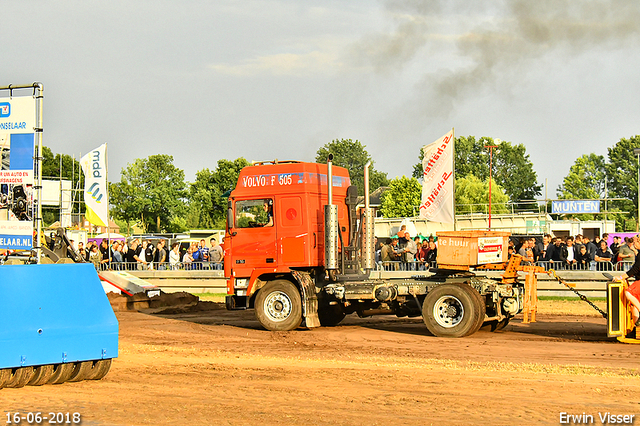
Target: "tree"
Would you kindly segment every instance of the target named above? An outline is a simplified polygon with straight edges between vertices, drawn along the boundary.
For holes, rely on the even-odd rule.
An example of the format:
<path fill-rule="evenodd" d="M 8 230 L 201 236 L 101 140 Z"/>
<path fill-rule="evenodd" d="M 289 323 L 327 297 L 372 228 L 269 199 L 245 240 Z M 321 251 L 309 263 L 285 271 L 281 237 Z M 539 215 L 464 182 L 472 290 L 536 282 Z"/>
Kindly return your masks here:
<path fill-rule="evenodd" d="M 248 161 L 242 157 L 232 161 L 224 159 L 218 160 L 216 171 L 211 171 L 207 168 L 197 172 L 195 182 L 190 185 L 189 203 L 190 207 L 187 219 L 187 225 L 192 228 L 210 229 L 215 228 L 223 228 L 226 221 L 227 199 L 226 193 L 234 188 L 237 182 L 241 169 L 249 165 Z"/>
<path fill-rule="evenodd" d="M 389 184 L 389 189 L 384 192 L 382 196 L 382 203 L 380 211 L 384 217 L 390 218 L 393 217 L 412 217 L 417 215 L 419 206 L 421 202 L 421 193 L 422 189 L 420 183 L 413 177 L 409 178 L 402 176 L 403 177 L 393 179 Z"/>
<path fill-rule="evenodd" d="M 613 210 L 632 212 L 629 216 L 620 214 L 616 215 L 617 226 L 619 223 L 622 229 L 625 229 L 626 219 L 633 217 L 637 217 L 638 213 L 637 209 L 638 201 L 638 160 L 633 150 L 640 147 L 640 134 L 628 139 L 622 138 L 618 141 L 614 147 L 608 148 L 608 162 L 605 166 L 608 182 L 609 196 L 613 198 L 624 198 L 627 200 L 615 201 L 611 202 Z"/>
<path fill-rule="evenodd" d="M 370 188 L 374 190 L 382 186 L 387 186 L 389 181 L 386 173 L 380 172 L 374 169 L 372 158 L 361 143 L 357 140 L 346 139 L 336 140 L 326 144 L 317 151 L 316 162 L 321 163 L 326 163 L 329 154 L 333 154 L 333 164 L 339 166 L 346 168 L 349 172 L 352 185 L 357 186 L 359 195 L 364 195 L 364 167 L 369 160 L 372 163 L 369 175 L 370 181 Z"/>
<path fill-rule="evenodd" d="M 460 177 L 456 179 L 455 197 L 456 201 L 456 214 L 487 212 L 489 193 L 489 179 L 482 181 L 471 173 L 466 177 Z M 492 179 L 491 191 L 492 199 L 491 207 L 492 213 L 508 213 L 507 205 L 508 197 L 500 186 Z"/>
<path fill-rule="evenodd" d="M 174 232 L 181 231 L 180 218 L 185 212 L 185 200 L 187 193 L 183 170 L 176 168 L 173 164 L 173 156 L 160 154 L 151 156 L 145 159 L 137 159 L 121 171 L 121 182 L 110 184 L 110 192 L 113 215 L 129 224 L 139 221 L 145 232 Z"/>
<path fill-rule="evenodd" d="M 606 181 L 606 174 L 605 161 L 604 157 L 592 153 L 583 155 L 576 159 L 575 163 L 569 168 L 569 173 L 563 180 L 563 184 L 558 187 L 557 194 L 559 198 L 566 199 L 598 199 L 604 196 Z"/>
<path fill-rule="evenodd" d="M 523 144 L 514 145 L 510 142 L 503 141 L 494 148 L 492 177 L 502 188 L 512 202 L 528 199 L 532 199 L 541 194 L 542 185 L 537 185 L 537 175 L 533 169 L 533 165 L 526 153 L 526 149 Z M 473 175 L 483 182 L 487 180 L 489 176 L 490 152 L 485 146 L 497 144 L 492 138 L 483 137 L 478 140 L 473 136 L 455 138 L 455 165 L 456 179 Z M 422 163 L 423 153 L 421 148 L 419 156 L 420 162 L 414 166 L 413 177 L 422 178 Z"/>

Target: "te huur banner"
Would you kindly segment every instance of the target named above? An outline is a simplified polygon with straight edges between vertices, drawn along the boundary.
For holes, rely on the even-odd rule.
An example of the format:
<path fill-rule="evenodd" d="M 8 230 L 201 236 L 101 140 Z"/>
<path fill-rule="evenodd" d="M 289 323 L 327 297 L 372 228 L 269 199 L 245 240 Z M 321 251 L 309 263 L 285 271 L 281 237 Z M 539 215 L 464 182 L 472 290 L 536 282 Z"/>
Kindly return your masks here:
<path fill-rule="evenodd" d="M 558 200 L 556 201 L 552 201 L 552 213 L 557 214 L 565 214 L 590 213 L 600 213 L 600 200 Z"/>
<path fill-rule="evenodd" d="M 0 249 L 31 249 L 33 244 L 33 196 L 36 111 L 36 99 L 30 96 L 22 97 L 0 98 L 0 152 L 1 156 L 0 179 Z"/>

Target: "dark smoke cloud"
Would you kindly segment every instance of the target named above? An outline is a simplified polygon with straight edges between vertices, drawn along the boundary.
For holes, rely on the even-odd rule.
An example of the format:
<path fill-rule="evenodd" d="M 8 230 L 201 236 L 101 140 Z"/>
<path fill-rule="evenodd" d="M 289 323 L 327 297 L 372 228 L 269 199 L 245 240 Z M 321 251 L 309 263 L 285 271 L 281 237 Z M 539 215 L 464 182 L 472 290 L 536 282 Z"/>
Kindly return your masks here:
<path fill-rule="evenodd" d="M 449 112 L 457 99 L 470 93 L 489 89 L 498 84 L 505 85 L 504 78 L 538 66 L 538 60 L 550 54 L 558 54 L 563 57 L 575 57 L 596 49 L 616 49 L 638 41 L 640 33 L 640 0 L 588 1 L 562 0 L 507 0 L 501 3 L 487 1 L 389 0 L 386 10 L 393 23 L 393 31 L 368 37 L 355 46 L 354 55 L 359 64 L 368 63 L 382 74 L 402 72 L 415 59 L 428 63 L 431 52 L 451 50 L 451 63 L 433 64 L 416 85 L 416 98 L 410 101 L 410 105 L 422 105 L 421 117 L 433 117 Z M 438 104 L 437 108 L 428 106 Z"/>

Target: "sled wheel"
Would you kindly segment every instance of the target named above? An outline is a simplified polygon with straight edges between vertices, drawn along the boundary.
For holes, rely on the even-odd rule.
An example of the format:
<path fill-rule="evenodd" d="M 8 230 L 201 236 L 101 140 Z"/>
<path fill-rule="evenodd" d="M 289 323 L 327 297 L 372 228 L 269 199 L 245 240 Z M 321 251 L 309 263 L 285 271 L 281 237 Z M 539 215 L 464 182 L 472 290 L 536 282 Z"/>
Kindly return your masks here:
<path fill-rule="evenodd" d="M 57 364 L 53 365 L 54 370 L 48 383 L 49 384 L 60 384 L 66 382 L 69 378 L 73 372 L 74 364 L 70 363 L 65 363 L 61 364 Z"/>
<path fill-rule="evenodd" d="M 85 380 L 91 371 L 93 366 L 93 361 L 83 361 L 74 363 L 73 370 L 68 380 L 66 381 L 72 382 L 76 382 L 80 381 Z"/>
<path fill-rule="evenodd" d="M 49 381 L 52 375 L 54 370 L 53 365 L 42 365 L 34 368 L 34 374 L 31 380 L 26 384 L 33 386 L 39 386 L 43 385 Z"/>
<path fill-rule="evenodd" d="M 100 380 L 106 376 L 110 369 L 112 361 L 112 359 L 106 359 L 93 362 L 93 367 L 91 371 L 86 378 L 86 380 Z"/>
<path fill-rule="evenodd" d="M 338 325 L 346 316 L 346 314 L 340 304 L 333 305 L 327 304 L 321 304 L 318 310 L 318 315 L 321 325 L 330 327 Z"/>
<path fill-rule="evenodd" d="M 11 374 L 11 369 L 7 368 L 3 369 L 0 369 L 0 389 L 4 388 L 6 383 Z"/>
<path fill-rule="evenodd" d="M 30 381 L 34 374 L 34 368 L 31 366 L 27 367 L 22 367 L 11 369 L 11 374 L 5 383 L 5 387 L 10 388 L 19 388 L 23 387 Z"/>

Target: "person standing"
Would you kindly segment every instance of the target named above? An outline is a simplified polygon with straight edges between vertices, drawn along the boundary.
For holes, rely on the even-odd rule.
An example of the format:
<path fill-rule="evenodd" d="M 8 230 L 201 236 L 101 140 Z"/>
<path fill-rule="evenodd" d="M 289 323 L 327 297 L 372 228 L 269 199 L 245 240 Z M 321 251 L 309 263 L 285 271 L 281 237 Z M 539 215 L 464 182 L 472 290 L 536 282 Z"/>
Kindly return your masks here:
<path fill-rule="evenodd" d="M 596 251 L 594 258 L 596 262 L 597 270 L 600 271 L 607 271 L 612 270 L 611 263 L 612 258 L 612 254 L 607 245 L 606 240 L 601 239 L 599 243 L 600 247 Z"/>
<path fill-rule="evenodd" d="M 632 320 L 637 328 L 640 324 L 639 322 L 640 318 L 640 256 L 636 256 L 633 266 L 625 273 L 620 276 L 614 277 L 614 281 L 622 281 L 632 277 L 636 280 L 624 291 L 626 299 L 631 304 Z M 636 235 L 631 241 L 632 247 L 636 250 L 640 250 L 640 241 Z"/>
<path fill-rule="evenodd" d="M 622 262 L 635 263 L 635 253 L 632 248 L 633 242 L 633 238 L 625 237 L 625 243 L 619 246 L 618 251 L 618 256 L 617 258 L 618 262 Z"/>
<path fill-rule="evenodd" d="M 407 270 L 415 270 L 415 256 L 417 252 L 417 248 L 416 244 L 408 232 L 405 232 L 405 237 L 407 241 L 406 245 L 403 251 L 403 256 L 402 261 L 406 264 Z"/>
<path fill-rule="evenodd" d="M 178 242 L 174 242 L 171 247 L 171 249 L 169 255 L 169 260 L 170 268 L 173 270 L 179 269 L 180 257 L 179 250 L 180 246 Z"/>
<path fill-rule="evenodd" d="M 522 264 L 525 265 L 532 265 L 534 262 L 533 252 L 530 246 L 530 240 L 528 239 L 523 239 L 521 242 L 521 246 L 518 252 L 518 253 L 523 259 Z"/>
<path fill-rule="evenodd" d="M 165 240 L 161 239 L 158 243 L 154 256 L 154 261 L 158 270 L 166 270 L 167 254 L 165 247 Z"/>
<path fill-rule="evenodd" d="M 215 238 L 211 238 L 210 241 L 211 248 L 209 250 L 209 258 L 213 265 L 213 268 L 217 270 L 222 269 L 224 256 L 223 250 Z"/>

